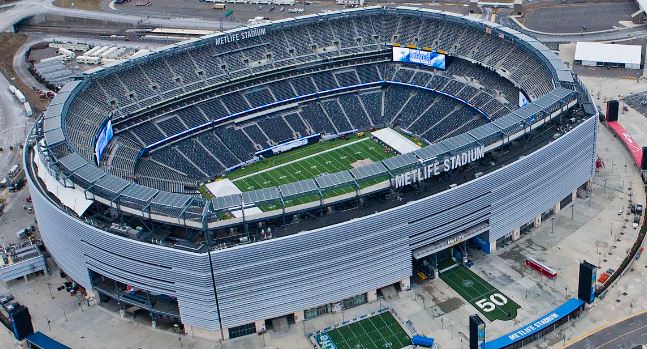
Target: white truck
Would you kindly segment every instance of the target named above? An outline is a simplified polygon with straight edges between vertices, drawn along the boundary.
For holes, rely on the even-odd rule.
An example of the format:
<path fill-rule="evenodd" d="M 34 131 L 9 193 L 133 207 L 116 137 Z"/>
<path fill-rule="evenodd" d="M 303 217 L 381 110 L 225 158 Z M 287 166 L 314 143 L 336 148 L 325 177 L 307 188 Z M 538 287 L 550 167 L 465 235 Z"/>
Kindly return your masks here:
<path fill-rule="evenodd" d="M 24 103 L 26 102 L 26 98 L 25 97 L 20 90 L 16 89 L 14 93 L 15 97 L 22 103 Z"/>
<path fill-rule="evenodd" d="M 25 111 L 27 115 L 27 117 L 32 117 L 33 115 L 33 111 L 29 103 L 30 102 L 24 102 L 23 104 Z"/>

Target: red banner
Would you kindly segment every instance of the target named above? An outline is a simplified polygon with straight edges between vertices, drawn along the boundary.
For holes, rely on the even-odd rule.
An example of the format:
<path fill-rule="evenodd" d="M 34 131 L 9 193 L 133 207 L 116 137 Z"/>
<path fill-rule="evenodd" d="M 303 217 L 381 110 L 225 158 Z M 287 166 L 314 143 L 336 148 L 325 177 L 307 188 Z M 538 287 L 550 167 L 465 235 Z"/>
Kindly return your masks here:
<path fill-rule="evenodd" d="M 607 124 L 622 141 L 625 145 L 628 150 L 631 154 L 635 162 L 639 169 L 643 168 L 642 167 L 642 147 L 638 144 L 635 141 L 622 125 L 615 121 L 612 121 Z"/>

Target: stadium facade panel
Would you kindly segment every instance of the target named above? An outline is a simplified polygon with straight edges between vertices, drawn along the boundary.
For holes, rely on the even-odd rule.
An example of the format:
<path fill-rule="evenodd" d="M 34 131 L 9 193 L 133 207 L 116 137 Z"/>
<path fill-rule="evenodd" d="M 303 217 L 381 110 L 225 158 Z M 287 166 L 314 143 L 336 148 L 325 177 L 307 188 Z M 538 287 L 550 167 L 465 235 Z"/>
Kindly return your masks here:
<path fill-rule="evenodd" d="M 66 273 L 84 287 L 93 289 L 89 273 L 96 272 L 143 289 L 152 290 L 177 297 L 183 324 L 214 330 L 219 327 L 219 317 L 226 328 L 292 313 L 366 292 L 408 278 L 411 274 L 411 255 L 412 249 L 477 224 L 487 222 L 493 239 L 503 236 L 546 211 L 588 181 L 594 172 L 596 120 L 591 117 L 571 132 L 532 154 L 490 174 L 436 195 L 377 214 L 334 226 L 243 246 L 211 252 L 220 312 L 218 316 L 210 273 L 208 256 L 131 240 L 103 231 L 69 215 L 30 180 L 30 187 L 43 240 L 55 261 Z M 461 226 L 454 228 L 453 224 L 458 219 Z M 460 217 L 473 217 L 463 223 Z"/>
<path fill-rule="evenodd" d="M 370 8 L 275 22 L 259 28 L 243 29 L 180 44 L 116 66 L 89 72 L 82 80 L 66 85 L 34 128 L 25 148 L 26 172 L 43 241 L 54 260 L 68 276 L 90 291 L 150 310 L 153 315 L 178 319 L 190 333 L 226 338 L 243 328 L 260 330 L 265 320 L 288 315 L 301 322 L 306 310 L 363 296 L 368 302 L 375 299 L 376 289 L 395 284 L 407 289 L 413 272 L 412 259 L 424 258 L 476 236 L 485 236 L 494 251 L 499 240 L 509 238 L 523 226 L 539 223 L 543 215 L 588 182 L 595 172 L 597 128 L 596 109 L 586 112 L 591 96 L 551 51 L 536 40 L 495 24 L 439 12 L 404 8 L 392 9 Z M 329 222 L 322 212 L 330 207 L 329 216 L 338 217 L 334 197 L 245 217 L 242 196 L 225 196 L 212 201 L 178 190 L 174 192 L 156 189 L 146 181 L 152 172 L 196 165 L 195 152 L 210 152 L 204 145 L 208 140 L 237 162 L 246 154 L 231 133 L 257 114 L 245 115 L 252 94 L 261 103 L 277 103 L 279 91 L 287 96 L 326 85 L 333 91 L 344 81 L 359 81 L 362 76 L 393 75 L 393 86 L 405 84 L 412 89 L 422 81 L 450 87 L 446 90 L 411 95 L 397 88 L 387 99 L 374 99 L 376 87 L 385 86 L 387 81 L 371 79 L 371 90 L 355 97 L 322 102 L 321 106 L 304 103 L 298 113 L 280 116 L 293 128 L 306 118 L 308 110 L 320 113 L 321 130 L 303 126 L 304 131 L 336 130 L 358 118 L 342 109 L 366 102 L 364 108 L 385 103 L 381 110 L 414 111 L 415 107 L 397 105 L 404 100 L 416 100 L 446 109 L 447 115 L 459 117 L 461 94 L 480 96 L 482 107 L 495 106 L 491 114 L 467 112 L 464 126 L 443 125 L 439 142 L 415 152 L 393 157 L 376 174 L 391 177 L 376 190 L 340 195 L 346 202 L 369 203 L 363 214 Z M 236 45 L 232 58 L 246 51 L 253 59 L 229 61 L 232 66 L 266 62 L 271 58 L 252 50 L 265 44 L 256 42 L 245 51 L 245 42 L 289 30 L 292 35 L 316 36 L 318 40 L 327 40 L 320 28 L 309 33 L 306 26 L 321 24 L 327 18 L 338 20 L 358 18 L 352 25 L 378 54 L 367 58 L 384 66 L 346 71 L 342 69 L 327 77 L 296 78 L 296 74 L 266 90 L 256 88 L 245 96 L 226 95 L 198 111 L 241 113 L 240 125 L 199 124 L 207 120 L 190 112 L 153 121 L 128 117 L 131 113 L 156 118 L 146 109 L 172 108 L 178 94 L 198 93 L 187 87 L 167 95 L 144 90 L 129 95 L 123 87 L 134 85 L 124 70 L 159 82 L 150 84 L 150 90 L 163 90 L 174 83 L 164 74 L 174 68 L 160 60 L 190 52 L 218 61 L 214 47 Z M 457 52 L 453 70 L 477 72 L 483 81 L 493 81 L 514 93 L 532 88 L 529 104 L 518 109 L 485 93 L 432 72 L 402 69 L 382 61 L 391 48 L 377 38 L 390 33 L 383 16 L 392 16 L 414 32 L 388 38 L 408 44 L 425 35 L 421 17 L 441 25 L 438 47 Z M 479 28 L 478 34 L 503 39 L 508 51 L 487 56 L 451 44 L 451 32 L 464 26 Z M 145 161 L 136 177 L 122 175 L 116 164 L 120 158 L 141 158 L 151 144 L 162 147 L 157 155 L 171 149 L 167 164 L 157 168 L 154 161 Z M 470 173 L 459 167 L 444 174 L 433 174 L 433 161 L 443 161 L 441 155 L 462 158 L 484 172 Z M 318 46 L 290 48 L 305 51 L 319 67 L 336 55 Z M 110 82 L 115 90 L 109 105 L 118 106 L 139 98 L 143 99 L 103 115 L 102 86 Z M 300 228 L 298 214 L 320 212 L 321 219 L 316 228 Z M 371 197 L 390 195 L 403 203 L 371 207 Z M 426 170 L 422 183 L 406 184 L 407 172 L 421 167 Z M 175 84 L 210 72 L 178 70 Z M 508 70 L 469 70 L 474 62 L 482 68 L 496 59 Z M 282 201 L 284 193 L 275 187 L 254 194 Z M 264 135 L 258 123 L 245 124 L 245 134 Z M 261 230 L 271 237 L 250 241 L 243 233 Z M 356 38 L 343 36 L 335 43 L 339 47 L 362 43 Z M 538 62 L 524 71 L 514 70 L 526 56 Z M 310 178 L 296 185 L 283 185 L 297 191 L 307 183 L 317 191 L 317 182 Z M 479 45 L 471 32 L 461 37 L 466 45 Z M 250 78 L 268 68 L 254 67 L 243 69 Z M 124 225 L 124 217 L 144 227 L 141 231 Z M 92 155 L 105 153 L 112 163 L 99 159 L 97 167 Z M 493 155 L 500 147 L 507 147 L 508 157 Z M 222 133 L 201 134 L 205 125 Z M 279 235 L 269 234 L 269 226 L 280 226 Z M 287 45 L 288 34 L 272 37 Z M 333 113 L 347 115 L 334 125 Z M 124 292 L 124 285 L 133 286 L 139 293 Z M 184 180 L 168 175 L 165 184 Z M 203 78 L 191 84 L 208 88 Z M 235 210 L 226 208 L 239 207 L 244 215 L 234 217 Z M 86 217 L 87 209 L 104 219 Z M 164 149 L 166 140 L 178 146 Z M 369 112 L 364 125 L 372 128 Z M 114 122 L 116 139 L 110 144 Z M 413 124 L 427 113 L 408 120 Z M 353 178 L 350 171 L 338 178 Z M 434 98 L 447 93 L 451 98 Z M 151 156 L 158 163 L 165 159 Z"/>

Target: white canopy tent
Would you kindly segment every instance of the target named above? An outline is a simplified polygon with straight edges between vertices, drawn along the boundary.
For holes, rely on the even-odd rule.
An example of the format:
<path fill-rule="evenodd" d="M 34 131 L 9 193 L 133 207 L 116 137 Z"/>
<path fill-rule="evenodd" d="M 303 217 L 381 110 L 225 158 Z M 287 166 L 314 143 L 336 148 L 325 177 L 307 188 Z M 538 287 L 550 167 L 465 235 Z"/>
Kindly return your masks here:
<path fill-rule="evenodd" d="M 585 66 L 613 66 L 624 67 L 630 69 L 640 69 L 642 52 L 642 47 L 638 45 L 607 44 L 591 42 L 577 42 L 574 60 Z"/>

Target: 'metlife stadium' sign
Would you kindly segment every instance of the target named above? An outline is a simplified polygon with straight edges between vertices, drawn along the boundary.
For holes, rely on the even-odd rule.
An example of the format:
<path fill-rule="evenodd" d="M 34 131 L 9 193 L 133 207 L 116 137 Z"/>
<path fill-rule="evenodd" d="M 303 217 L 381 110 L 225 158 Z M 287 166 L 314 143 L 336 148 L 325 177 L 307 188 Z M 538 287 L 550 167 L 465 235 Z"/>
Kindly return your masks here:
<path fill-rule="evenodd" d="M 257 28 L 224 35 L 214 38 L 214 45 L 219 45 L 236 42 L 238 41 L 252 38 L 265 35 L 266 33 L 266 28 Z"/>
<path fill-rule="evenodd" d="M 450 171 L 474 161 L 478 160 L 484 157 L 484 147 L 480 146 L 469 150 L 454 156 L 448 157 L 442 162 L 437 161 L 416 169 L 397 175 L 394 181 L 396 189 L 404 186 L 423 181 L 444 172 Z"/>

